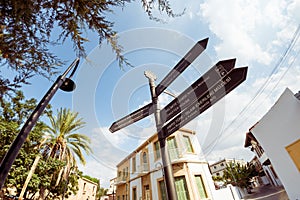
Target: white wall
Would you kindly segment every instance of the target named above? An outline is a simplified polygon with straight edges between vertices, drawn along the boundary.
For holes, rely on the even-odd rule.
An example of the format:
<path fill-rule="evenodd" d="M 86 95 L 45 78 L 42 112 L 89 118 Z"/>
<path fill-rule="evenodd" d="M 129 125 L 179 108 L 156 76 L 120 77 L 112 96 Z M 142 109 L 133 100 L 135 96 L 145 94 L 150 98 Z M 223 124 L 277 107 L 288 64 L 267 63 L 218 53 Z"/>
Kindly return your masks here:
<path fill-rule="evenodd" d="M 204 183 L 205 184 L 205 188 L 209 198 L 213 198 L 214 200 L 214 194 L 215 188 L 213 180 L 209 170 L 208 164 L 205 162 L 203 163 L 187 163 L 187 166 L 191 175 L 191 179 L 193 187 L 194 187 L 193 189 L 194 191 L 198 191 L 196 183 L 194 178 L 192 178 L 196 175 L 201 175 Z"/>
<path fill-rule="evenodd" d="M 216 200 L 240 200 L 242 198 L 240 194 L 241 193 L 237 187 L 230 185 L 229 184 L 226 188 L 218 189 L 220 190 L 215 190 L 214 193 L 213 199 Z"/>
<path fill-rule="evenodd" d="M 141 178 L 137 178 L 139 179 L 136 179 L 130 182 L 129 191 L 130 189 L 130 198 L 131 200 L 133 196 L 132 192 L 132 188 L 135 187 L 136 187 L 137 191 L 137 197 L 139 200 L 142 196 L 141 180 Z"/>
<path fill-rule="evenodd" d="M 161 169 L 161 170 L 153 172 L 152 174 L 151 172 L 151 178 L 150 176 L 151 180 L 152 194 L 152 198 L 155 199 L 159 199 L 158 194 L 159 196 L 158 188 L 157 179 L 164 177 L 162 175 L 162 170 L 164 169 Z"/>
<path fill-rule="evenodd" d="M 294 163 L 285 148 L 287 146 L 299 139 L 300 139 L 300 102 L 289 89 L 286 89 L 276 103 L 251 131 L 267 153 L 267 154 L 270 159 L 273 166 L 284 186 L 290 199 L 300 199 L 300 192 L 299 188 L 300 182 L 300 174 Z"/>

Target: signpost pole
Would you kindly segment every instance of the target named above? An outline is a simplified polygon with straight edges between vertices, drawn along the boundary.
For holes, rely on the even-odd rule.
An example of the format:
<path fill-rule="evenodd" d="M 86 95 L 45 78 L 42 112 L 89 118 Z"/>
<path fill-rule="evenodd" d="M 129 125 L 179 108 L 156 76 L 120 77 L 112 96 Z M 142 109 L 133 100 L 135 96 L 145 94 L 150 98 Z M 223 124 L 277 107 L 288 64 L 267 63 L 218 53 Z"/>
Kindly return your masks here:
<path fill-rule="evenodd" d="M 158 102 L 158 97 L 155 90 L 156 89 L 155 84 L 156 76 L 152 73 L 149 71 L 145 71 L 144 75 L 148 78 L 151 94 L 153 107 L 154 109 L 154 113 L 159 142 L 160 146 L 161 155 L 163 164 L 163 168 L 164 178 L 167 196 L 168 200 L 177 200 L 177 196 L 176 192 L 174 179 L 172 170 L 172 166 L 168 153 L 167 149 L 166 142 L 163 132 L 161 131 L 163 124 L 162 125 L 160 110 Z"/>

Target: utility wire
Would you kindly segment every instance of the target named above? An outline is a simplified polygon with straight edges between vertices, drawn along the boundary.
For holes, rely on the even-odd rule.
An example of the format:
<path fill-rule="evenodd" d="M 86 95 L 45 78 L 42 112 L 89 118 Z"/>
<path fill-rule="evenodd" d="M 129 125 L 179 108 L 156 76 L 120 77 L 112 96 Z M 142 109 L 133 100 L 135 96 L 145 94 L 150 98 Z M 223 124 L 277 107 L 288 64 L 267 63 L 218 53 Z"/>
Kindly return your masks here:
<path fill-rule="evenodd" d="M 237 116 L 230 124 L 226 126 L 226 128 L 218 134 L 217 139 L 212 141 L 204 150 L 205 151 L 209 149 L 212 146 L 211 150 L 207 152 L 208 154 L 214 149 L 216 145 L 220 140 L 220 139 L 225 131 L 229 129 L 241 116 L 241 115 L 245 113 L 246 109 L 247 111 L 251 105 L 252 105 L 259 95 L 261 95 L 269 83 L 271 79 L 273 74 L 277 71 L 282 64 L 285 59 L 286 59 L 288 55 L 294 47 L 299 37 L 300 29 L 300 24 L 299 24 L 295 32 L 289 45 L 283 54 L 280 58 L 278 62 L 275 66 L 271 73 L 270 73 L 269 77 L 265 82 L 259 89 L 254 96 L 244 108 L 240 112 Z M 230 135 L 240 126 L 238 126 L 228 135 Z M 246 122 L 245 121 L 244 119 L 242 123 Z"/>

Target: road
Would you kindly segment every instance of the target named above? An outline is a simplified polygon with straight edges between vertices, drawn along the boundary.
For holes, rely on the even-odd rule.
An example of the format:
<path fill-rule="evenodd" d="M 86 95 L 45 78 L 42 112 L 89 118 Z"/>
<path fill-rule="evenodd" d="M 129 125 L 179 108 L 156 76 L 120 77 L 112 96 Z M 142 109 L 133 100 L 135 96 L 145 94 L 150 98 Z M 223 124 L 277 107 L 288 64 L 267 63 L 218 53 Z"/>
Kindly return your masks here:
<path fill-rule="evenodd" d="M 251 200 L 289 200 L 289 199 L 286 192 L 283 187 L 278 187 L 267 185 L 265 186 L 263 186 L 255 188 L 251 191 L 254 192 L 245 196 L 244 199 Z"/>

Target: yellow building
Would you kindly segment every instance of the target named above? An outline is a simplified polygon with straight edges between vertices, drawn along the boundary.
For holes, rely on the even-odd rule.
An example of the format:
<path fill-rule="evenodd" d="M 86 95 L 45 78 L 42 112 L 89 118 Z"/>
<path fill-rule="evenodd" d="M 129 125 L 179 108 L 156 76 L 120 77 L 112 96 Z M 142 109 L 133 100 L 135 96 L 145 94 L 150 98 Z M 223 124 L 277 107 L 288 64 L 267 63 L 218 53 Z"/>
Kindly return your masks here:
<path fill-rule="evenodd" d="M 78 186 L 79 190 L 77 191 L 76 195 L 72 195 L 67 198 L 69 200 L 96 200 L 97 187 L 97 183 L 94 182 L 87 179 L 83 177 L 81 177 L 78 181 Z"/>
<path fill-rule="evenodd" d="M 157 134 L 154 134 L 129 155 L 120 162 L 117 166 L 118 172 L 117 171 L 116 192 L 116 200 L 162 200 L 166 199 L 166 194 L 162 171 L 163 169 L 158 139 Z M 192 200 L 205 199 L 212 199 L 212 190 L 214 190 L 214 185 L 209 170 L 207 161 L 204 159 L 200 145 L 194 131 L 192 131 L 185 129 L 181 129 L 168 137 L 166 141 L 173 170 L 177 195 L 179 200 L 183 200 L 188 199 Z"/>

